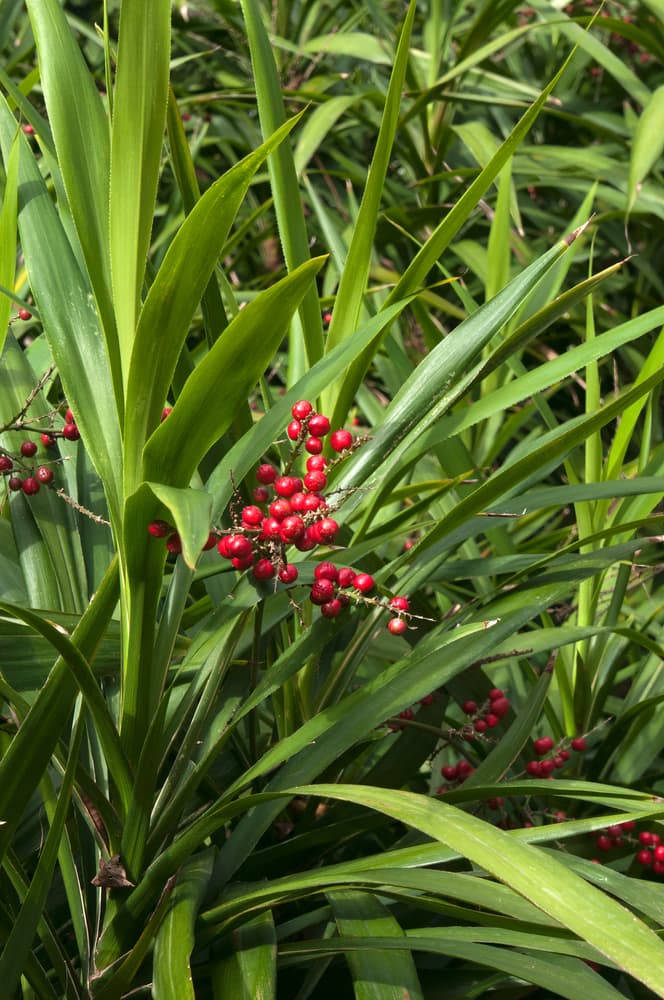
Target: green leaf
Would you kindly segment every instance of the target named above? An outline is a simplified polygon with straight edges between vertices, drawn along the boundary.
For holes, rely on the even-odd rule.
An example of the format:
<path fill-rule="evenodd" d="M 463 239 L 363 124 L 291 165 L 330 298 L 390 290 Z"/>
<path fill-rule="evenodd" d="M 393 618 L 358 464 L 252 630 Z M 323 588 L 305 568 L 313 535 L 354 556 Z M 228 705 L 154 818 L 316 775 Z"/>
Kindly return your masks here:
<path fill-rule="evenodd" d="M 165 916 L 155 938 L 153 967 L 154 995 L 161 1000 L 194 1000 L 193 980 L 189 960 L 195 944 L 194 925 L 202 899 L 206 891 L 212 870 L 214 851 L 210 849 L 191 858 L 178 873 Z"/>
<path fill-rule="evenodd" d="M 150 482 L 145 484 L 159 501 L 168 509 L 172 516 L 178 533 L 182 541 L 182 552 L 185 562 L 191 569 L 195 568 L 203 546 L 208 539 L 210 523 L 210 515 L 212 499 L 207 492 L 193 489 L 181 489 Z"/>
<path fill-rule="evenodd" d="M 112 279 L 123 379 L 127 384 L 136 323 L 139 312 L 148 250 L 150 243 L 165 127 L 169 77 L 171 0 L 123 0 L 121 6 L 111 144 L 110 199 L 110 252 Z"/>
<path fill-rule="evenodd" d="M 212 974 L 213 991 L 215 1000 L 222 1000 L 231 996 L 240 1000 L 276 1000 L 276 954 L 277 950 L 274 920 L 271 913 L 265 912 L 239 927 L 233 934 L 234 950 L 229 956 L 215 963 Z"/>
<path fill-rule="evenodd" d="M 17 133 L 10 150 L 6 163 L 6 173 L 0 218 L 0 284 L 7 288 L 13 288 L 15 275 L 16 261 L 17 221 L 18 203 L 17 199 L 18 177 L 19 145 Z M 0 358 L 2 355 L 12 309 L 12 301 L 3 293 L 0 297 Z"/>
<path fill-rule="evenodd" d="M 631 150 L 627 204 L 627 212 L 630 212 L 636 200 L 641 183 L 659 159 L 664 149 L 664 86 L 660 86 L 651 95 L 639 119 L 631 146 Z"/>

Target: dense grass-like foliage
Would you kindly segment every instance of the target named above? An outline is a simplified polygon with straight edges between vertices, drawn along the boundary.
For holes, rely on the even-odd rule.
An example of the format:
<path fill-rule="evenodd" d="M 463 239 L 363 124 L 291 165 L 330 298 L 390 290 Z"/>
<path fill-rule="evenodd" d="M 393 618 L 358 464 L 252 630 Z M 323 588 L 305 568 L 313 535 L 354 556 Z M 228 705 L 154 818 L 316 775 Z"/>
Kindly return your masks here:
<path fill-rule="evenodd" d="M 664 324 L 661 277 L 664 125 L 664 11 L 659 1 L 614 3 L 415 0 L 404 2 L 105 0 L 7 0 L 0 8 L 0 700 L 0 981 L 7 998 L 321 998 L 664 997 L 663 652 L 662 539 Z M 275 483 L 282 521 L 269 511 L 275 475 L 305 477 L 304 487 Z M 335 439 L 300 404 L 304 399 L 329 419 Z"/>

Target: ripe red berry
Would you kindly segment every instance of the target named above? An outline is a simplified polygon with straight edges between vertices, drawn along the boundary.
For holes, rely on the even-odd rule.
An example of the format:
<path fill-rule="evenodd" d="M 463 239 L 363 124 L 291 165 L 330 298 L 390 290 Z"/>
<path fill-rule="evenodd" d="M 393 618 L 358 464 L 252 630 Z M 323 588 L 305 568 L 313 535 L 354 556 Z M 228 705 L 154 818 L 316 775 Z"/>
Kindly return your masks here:
<path fill-rule="evenodd" d="M 335 595 L 335 585 L 331 580 L 321 579 L 314 582 L 311 589 L 310 596 L 311 602 L 316 605 L 322 605 L 327 603 L 333 599 Z"/>
<path fill-rule="evenodd" d="M 339 588 L 347 588 L 352 586 L 356 574 L 354 570 L 347 567 L 339 568 L 338 581 Z"/>
<path fill-rule="evenodd" d="M 327 464 L 327 460 L 323 455 L 317 454 L 313 454 L 306 460 L 306 467 L 308 472 L 317 471 L 324 471 Z"/>
<path fill-rule="evenodd" d="M 24 308 L 19 308 L 18 312 L 18 316 L 20 320 L 26 321 L 32 318 L 32 315 L 30 311 Z"/>
<path fill-rule="evenodd" d="M 581 752 L 585 751 L 587 747 L 586 741 L 584 737 L 578 737 L 571 740 L 571 747 L 573 751 Z"/>
<path fill-rule="evenodd" d="M 69 424 L 75 424 L 75 418 L 72 410 L 68 407 L 65 414 L 65 422 Z"/>
<path fill-rule="evenodd" d="M 302 509 L 307 512 L 314 512 L 327 506 L 322 498 L 312 493 L 308 494 L 303 494 L 304 498 L 302 501 Z"/>
<path fill-rule="evenodd" d="M 265 485 L 269 485 L 273 483 L 277 477 L 277 471 L 275 467 L 266 463 L 258 466 L 256 473 L 256 478 L 258 482 Z"/>
<path fill-rule="evenodd" d="M 599 834 L 596 839 L 596 845 L 599 850 L 606 851 L 610 850 L 614 846 L 612 839 L 608 835 L 604 834 Z"/>
<path fill-rule="evenodd" d="M 547 776 L 552 773 L 555 768 L 554 761 L 551 759 L 545 759 L 540 762 L 540 775 Z"/>
<path fill-rule="evenodd" d="M 656 861 L 664 861 L 664 845 L 658 845 L 654 847 L 653 855 Z"/>
<path fill-rule="evenodd" d="M 324 489 L 327 484 L 327 477 L 323 471 L 315 470 L 307 473 L 304 477 L 304 485 L 309 491 L 316 492 Z"/>
<path fill-rule="evenodd" d="M 461 778 L 466 778 L 475 771 L 474 767 L 470 763 L 470 762 L 464 759 L 462 759 L 456 764 L 457 776 Z"/>
<path fill-rule="evenodd" d="M 22 481 L 21 488 L 26 495 L 34 495 L 38 493 L 40 489 L 40 483 L 35 477 L 27 477 Z"/>
<path fill-rule="evenodd" d="M 315 525 L 311 525 L 306 530 L 304 535 L 295 541 L 296 548 L 300 551 L 309 551 L 316 547 L 319 543 L 319 539 L 317 533 L 314 532 Z"/>
<path fill-rule="evenodd" d="M 162 411 L 161 418 L 161 422 L 162 422 L 169 416 L 172 411 L 172 407 L 164 407 Z"/>
<path fill-rule="evenodd" d="M 478 718 L 474 723 L 474 729 L 476 733 L 483 733 L 488 729 L 488 724 L 486 720 L 482 718 Z"/>
<path fill-rule="evenodd" d="M 288 424 L 287 429 L 287 435 L 291 440 L 296 441 L 299 437 L 301 433 L 302 429 L 302 424 L 297 420 L 293 420 Z"/>
<path fill-rule="evenodd" d="M 25 457 L 30 457 L 34 456 L 37 450 L 37 446 L 34 441 L 30 440 L 26 440 L 21 444 L 20 449 L 21 454 Z"/>
<path fill-rule="evenodd" d="M 409 603 L 408 599 L 403 596 L 396 595 L 389 602 L 390 609 L 397 611 L 403 611 L 405 612 L 409 610 Z"/>
<path fill-rule="evenodd" d="M 7 482 L 8 487 L 10 491 L 17 492 L 22 489 L 22 480 L 17 476 L 10 476 Z"/>
<path fill-rule="evenodd" d="M 321 612 L 322 616 L 328 619 L 336 618 L 343 610 L 344 606 L 341 601 L 335 598 L 321 605 Z"/>
<path fill-rule="evenodd" d="M 653 842 L 653 835 L 647 831 L 643 831 L 639 833 L 639 842 L 644 845 L 651 845 Z"/>
<path fill-rule="evenodd" d="M 51 469 L 44 466 L 40 466 L 37 471 L 37 478 L 41 484 L 47 485 L 51 483 L 53 479 L 53 473 Z"/>
<path fill-rule="evenodd" d="M 328 418 L 321 414 L 314 413 L 310 416 L 307 424 L 309 433 L 315 437 L 320 438 L 326 436 L 330 429 L 330 422 Z"/>
<path fill-rule="evenodd" d="M 333 542 L 339 530 L 339 526 L 335 520 L 328 518 L 324 518 L 316 524 L 318 538 L 322 544 Z"/>
<path fill-rule="evenodd" d="M 340 452 L 351 447 L 353 442 L 353 438 L 350 432 L 346 430 L 338 430 L 333 432 L 330 438 L 330 444 L 333 450 Z"/>
<path fill-rule="evenodd" d="M 275 567 L 269 559 L 265 558 L 261 558 L 254 566 L 252 572 L 256 580 L 267 580 L 272 578 L 275 574 Z"/>
<path fill-rule="evenodd" d="M 241 571 L 248 569 L 254 563 L 254 555 L 252 553 L 244 557 L 234 557 L 231 559 L 231 563 L 234 569 Z"/>
<path fill-rule="evenodd" d="M 420 700 L 420 704 L 424 706 L 430 705 L 434 703 L 435 698 L 433 693 L 429 693 L 431 694 L 426 695 Z"/>
<path fill-rule="evenodd" d="M 50 434 L 46 433 L 42 433 L 41 438 L 42 443 L 45 448 L 53 448 L 56 444 L 56 439 Z"/>
<path fill-rule="evenodd" d="M 305 532 L 305 525 L 303 520 L 297 515 L 289 515 L 281 522 L 280 529 L 280 536 L 285 543 L 290 543 L 295 541 L 303 536 Z"/>
<path fill-rule="evenodd" d="M 24 134 L 28 135 L 32 135 L 35 131 L 34 127 L 31 124 L 27 123 L 21 127 Z"/>
<path fill-rule="evenodd" d="M 509 712 L 510 708 L 510 701 L 506 698 L 502 697 L 491 700 L 491 710 L 493 713 L 501 718 Z"/>
<path fill-rule="evenodd" d="M 556 755 L 553 759 L 555 769 L 560 769 L 564 767 L 566 762 L 560 755 Z"/>
<path fill-rule="evenodd" d="M 655 860 L 653 863 L 652 868 L 653 873 L 659 875 L 664 874 L 664 863 Z"/>
<path fill-rule="evenodd" d="M 302 490 L 302 481 L 298 477 L 284 476 L 276 479 L 274 483 L 274 488 L 277 495 L 283 498 L 287 498 Z"/>
<path fill-rule="evenodd" d="M 497 688 L 493 688 L 489 693 L 489 698 L 491 701 L 496 700 L 504 696 L 504 690 Z"/>
<path fill-rule="evenodd" d="M 62 431 L 64 438 L 70 441 L 76 441 L 80 439 L 80 433 L 78 428 L 76 424 L 72 423 L 66 423 L 64 426 Z"/>
<path fill-rule="evenodd" d="M 638 852 L 636 856 L 638 863 L 644 866 L 650 866 L 653 861 L 653 856 L 650 851 L 646 849 L 643 849 Z"/>
<path fill-rule="evenodd" d="M 174 533 L 167 539 L 166 546 L 168 552 L 174 554 L 179 554 L 182 550 L 182 543 L 180 537 L 177 533 Z"/>
<path fill-rule="evenodd" d="M 548 736 L 545 736 L 533 741 L 533 747 L 534 751 L 538 756 L 542 756 L 550 751 L 554 747 L 554 742 L 552 738 Z"/>
<path fill-rule="evenodd" d="M 441 769 L 441 773 L 444 778 L 448 781 L 455 781 L 457 778 L 457 767 L 454 765 L 444 765 Z"/>
<path fill-rule="evenodd" d="M 401 618 L 391 618 L 386 625 L 389 632 L 394 635 L 402 635 L 407 629 L 407 622 Z"/>
<path fill-rule="evenodd" d="M 540 761 L 534 760 L 529 760 L 526 765 L 526 770 L 529 775 L 535 777 L 539 777 L 541 774 L 540 766 L 541 767 Z"/>
<path fill-rule="evenodd" d="M 285 564 L 279 571 L 279 579 L 285 584 L 289 584 L 294 583 L 297 579 L 299 574 L 298 573 L 297 567 L 291 564 Z"/>
<path fill-rule="evenodd" d="M 369 593 L 374 588 L 375 584 L 373 577 L 365 573 L 360 573 L 355 576 L 353 580 L 353 586 L 363 594 Z"/>
<path fill-rule="evenodd" d="M 312 404 L 306 400 L 301 400 L 293 404 L 291 411 L 293 418 L 297 420 L 303 420 L 311 414 L 313 410 Z"/>
<path fill-rule="evenodd" d="M 328 579 L 334 582 L 337 582 L 339 577 L 339 570 L 335 565 L 328 561 L 323 561 L 316 566 L 314 570 L 314 575 L 315 579 Z"/>
<path fill-rule="evenodd" d="M 494 713 L 490 712 L 484 717 L 488 727 L 492 728 L 498 725 L 500 720 L 498 716 Z"/>
<path fill-rule="evenodd" d="M 254 505 L 248 505 L 243 508 L 241 514 L 242 520 L 244 524 L 250 527 L 255 527 L 260 525 L 264 518 L 263 511 L 258 507 Z"/>
<path fill-rule="evenodd" d="M 253 498 L 256 503 L 267 503 L 270 497 L 270 493 L 266 486 L 258 486 L 252 491 Z"/>
<path fill-rule="evenodd" d="M 247 537 L 243 535 L 236 534 L 229 537 L 226 543 L 226 547 L 231 556 L 237 558 L 242 559 L 249 556 L 252 552 L 252 543 Z"/>
<path fill-rule="evenodd" d="M 217 544 L 217 548 L 219 552 L 222 557 L 230 559 L 231 557 L 231 553 L 228 547 L 228 544 L 232 536 L 226 535 L 220 538 Z"/>
<path fill-rule="evenodd" d="M 277 499 L 269 506 L 269 511 L 271 518 L 281 521 L 292 513 L 292 507 L 288 500 L 284 499 Z"/>
<path fill-rule="evenodd" d="M 306 451 L 312 456 L 321 454 L 323 447 L 323 442 L 317 437 L 313 436 L 306 439 L 304 446 Z"/>
<path fill-rule="evenodd" d="M 0 472 L 5 472 L 11 470 L 13 467 L 13 462 L 8 456 L 4 455 L 0 455 Z"/>
<path fill-rule="evenodd" d="M 217 543 L 218 536 L 217 536 L 216 532 L 210 532 L 207 540 L 203 546 L 202 551 L 209 551 L 214 548 Z"/>
<path fill-rule="evenodd" d="M 478 707 L 476 702 L 472 700 L 467 700 L 463 702 L 461 707 L 464 714 L 471 716 L 477 712 Z"/>

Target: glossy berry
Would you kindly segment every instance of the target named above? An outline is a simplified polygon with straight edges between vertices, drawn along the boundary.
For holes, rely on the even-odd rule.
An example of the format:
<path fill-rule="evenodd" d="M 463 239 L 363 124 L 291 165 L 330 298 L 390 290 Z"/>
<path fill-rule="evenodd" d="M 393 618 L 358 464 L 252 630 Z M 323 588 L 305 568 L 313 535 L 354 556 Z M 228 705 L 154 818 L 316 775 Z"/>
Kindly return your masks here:
<path fill-rule="evenodd" d="M 636 858 L 638 863 L 644 866 L 650 866 L 653 861 L 653 856 L 651 852 L 646 849 L 642 849 L 637 853 Z"/>
<path fill-rule="evenodd" d="M 299 574 L 297 568 L 291 564 L 285 564 L 279 571 L 278 575 L 280 580 L 285 584 L 293 584 L 297 579 Z"/>
<path fill-rule="evenodd" d="M 182 543 L 180 537 L 177 533 L 174 533 L 167 539 L 166 546 L 168 552 L 174 554 L 179 554 L 182 550 Z"/>
<path fill-rule="evenodd" d="M 288 424 L 287 429 L 287 434 L 290 439 L 296 441 L 299 437 L 301 433 L 302 429 L 301 423 L 297 420 L 293 420 Z"/>
<path fill-rule="evenodd" d="M 493 728 L 499 724 L 500 719 L 495 713 L 489 712 L 485 717 L 486 724 L 489 728 Z"/>
<path fill-rule="evenodd" d="M 274 483 L 274 488 L 277 495 L 283 498 L 287 498 L 302 490 L 302 482 L 299 478 L 290 476 L 284 476 L 276 479 Z"/>
<path fill-rule="evenodd" d="M 324 518 L 316 524 L 317 534 L 320 542 L 324 544 L 333 542 L 339 530 L 339 526 L 335 520 L 328 518 Z"/>
<path fill-rule="evenodd" d="M 24 308 L 19 308 L 18 312 L 18 316 L 20 320 L 26 321 L 32 318 L 30 311 Z"/>
<path fill-rule="evenodd" d="M 578 737 L 571 740 L 571 749 L 577 752 L 582 752 L 586 750 L 587 746 L 586 741 L 584 737 Z"/>
<path fill-rule="evenodd" d="M 322 455 L 318 454 L 313 454 L 307 459 L 306 466 L 308 472 L 319 471 L 324 471 L 327 464 L 326 458 Z"/>
<path fill-rule="evenodd" d="M 346 430 L 338 430 L 333 432 L 330 438 L 330 444 L 333 450 L 340 452 L 351 447 L 353 442 L 353 438 L 350 432 Z"/>
<path fill-rule="evenodd" d="M 40 466 L 37 471 L 37 478 L 41 484 L 46 485 L 50 484 L 53 479 L 53 473 L 51 469 L 45 466 Z"/>
<path fill-rule="evenodd" d="M 388 621 L 387 628 L 390 633 L 394 635 L 402 635 L 407 629 L 407 622 L 401 618 L 393 618 Z"/>
<path fill-rule="evenodd" d="M 664 845 L 658 845 L 654 847 L 653 854 L 655 860 L 660 862 L 664 861 Z"/>
<path fill-rule="evenodd" d="M 502 697 L 491 700 L 491 710 L 493 713 L 501 718 L 509 712 L 510 708 L 510 701 L 506 698 Z"/>
<path fill-rule="evenodd" d="M 245 536 L 237 534 L 229 537 L 226 544 L 226 548 L 232 557 L 242 559 L 249 556 L 252 552 L 252 542 Z"/>
<path fill-rule="evenodd" d="M 70 441 L 76 441 L 80 439 L 80 433 L 78 428 L 75 423 L 66 423 L 63 429 L 63 434 L 64 438 Z"/>
<path fill-rule="evenodd" d="M 69 424 L 75 424 L 75 418 L 72 410 L 68 407 L 65 414 L 65 422 Z"/>
<path fill-rule="evenodd" d="M 161 418 L 161 422 L 162 422 L 169 416 L 172 411 L 172 407 L 165 407 L 162 411 Z"/>
<path fill-rule="evenodd" d="M 9 471 L 13 468 L 13 462 L 8 456 L 4 455 L 0 455 L 0 472 L 4 472 Z"/>
<path fill-rule="evenodd" d="M 536 760 L 532 760 L 527 762 L 526 766 L 526 770 L 529 775 L 533 777 L 537 777 L 541 776 L 541 762 Z"/>
<path fill-rule="evenodd" d="M 504 690 L 497 688 L 493 688 L 489 693 L 489 700 L 493 701 L 503 697 L 504 695 Z"/>
<path fill-rule="evenodd" d="M 242 520 L 244 524 L 250 527 L 255 527 L 260 525 L 264 518 L 263 511 L 258 507 L 254 505 L 248 505 L 243 508 L 241 514 Z"/>
<path fill-rule="evenodd" d="M 328 561 L 323 561 L 316 566 L 314 570 L 314 575 L 315 579 L 327 579 L 337 583 L 339 577 L 339 570 L 335 565 Z"/>
<path fill-rule="evenodd" d="M 315 470 L 307 473 L 304 477 L 304 486 L 309 490 L 313 492 L 317 492 L 324 489 L 327 484 L 327 477 L 323 471 Z"/>
<path fill-rule="evenodd" d="M 293 404 L 291 411 L 293 418 L 297 420 L 305 420 L 313 411 L 313 406 L 308 400 L 301 400 Z"/>
<path fill-rule="evenodd" d="M 258 482 L 264 485 L 269 485 L 273 483 L 277 477 L 277 471 L 275 467 L 266 463 L 258 466 L 256 473 L 256 478 Z"/>
<path fill-rule="evenodd" d="M 253 553 L 251 553 L 243 557 L 234 557 L 231 559 L 231 563 L 234 569 L 241 571 L 245 570 L 252 566 L 254 559 Z"/>
<path fill-rule="evenodd" d="M 281 520 L 271 516 L 264 519 L 260 537 L 261 539 L 276 538 L 280 536 Z"/>
<path fill-rule="evenodd" d="M 22 480 L 17 476 L 10 476 L 7 482 L 8 487 L 10 491 L 17 492 L 22 489 Z"/>
<path fill-rule="evenodd" d="M 56 439 L 50 434 L 46 433 L 42 433 L 41 438 L 42 443 L 45 448 L 53 448 L 56 444 Z"/>
<path fill-rule="evenodd" d="M 319 455 L 323 449 L 323 442 L 317 437 L 313 436 L 306 439 L 304 446 L 306 451 L 311 455 Z"/>
<path fill-rule="evenodd" d="M 467 700 L 462 703 L 461 707 L 464 714 L 471 716 L 477 712 L 478 707 L 476 702 L 472 700 Z"/>
<path fill-rule="evenodd" d="M 275 574 L 275 567 L 269 559 L 265 558 L 260 558 L 253 567 L 252 573 L 256 580 L 270 580 Z"/>
<path fill-rule="evenodd" d="M 292 514 L 292 507 L 288 500 L 283 498 L 274 501 L 269 507 L 269 511 L 271 518 L 281 521 L 285 518 Z"/>
<path fill-rule="evenodd" d="M 25 457 L 31 457 L 35 455 L 37 450 L 37 446 L 34 441 L 30 440 L 26 440 L 21 444 L 20 449 L 21 454 Z"/>
<path fill-rule="evenodd" d="M 356 574 L 354 570 L 350 568 L 344 567 L 339 569 L 338 574 L 338 585 L 342 588 L 347 588 L 352 586 Z"/>
<path fill-rule="evenodd" d="M 215 532 L 210 532 L 207 540 L 203 546 L 202 551 L 209 551 L 217 545 L 217 540 L 218 536 Z"/>
<path fill-rule="evenodd" d="M 441 769 L 441 773 L 444 778 L 448 781 L 455 781 L 457 777 L 457 767 L 454 765 L 444 765 Z"/>
<path fill-rule="evenodd" d="M 327 603 L 333 599 L 335 595 L 335 586 L 332 581 L 325 579 L 315 581 L 311 588 L 310 597 L 311 602 L 316 605 L 322 605 Z"/>
<path fill-rule="evenodd" d="M 554 742 L 552 738 L 548 736 L 545 736 L 533 741 L 533 747 L 534 751 L 538 756 L 542 756 L 550 751 L 554 747 Z"/>
<path fill-rule="evenodd" d="M 282 540 L 286 543 L 290 543 L 295 541 L 303 536 L 305 532 L 305 525 L 303 519 L 296 515 L 289 515 L 281 522 L 280 529 L 280 533 Z"/>
<path fill-rule="evenodd" d="M 330 431 L 330 420 L 324 415 L 315 413 L 309 417 L 308 424 L 307 424 L 309 433 L 315 437 L 318 438 L 324 437 Z"/>
<path fill-rule="evenodd" d="M 40 483 L 35 477 L 27 477 L 22 481 L 21 488 L 26 495 L 34 495 L 38 493 L 40 489 Z"/>
<path fill-rule="evenodd" d="M 253 491 L 253 498 L 256 503 L 265 503 L 269 500 L 270 494 L 269 490 L 264 486 L 257 486 Z"/>
<path fill-rule="evenodd" d="M 474 729 L 476 733 L 483 733 L 489 728 L 486 719 L 480 718 L 474 722 Z"/>
<path fill-rule="evenodd" d="M 389 608 L 396 611 L 400 611 L 407 612 L 409 609 L 409 603 L 408 599 L 402 596 L 397 595 L 392 598 L 389 602 Z"/>
<path fill-rule="evenodd" d="M 606 851 L 610 850 L 614 846 L 612 839 L 608 835 L 604 834 L 599 834 L 596 839 L 596 845 L 599 850 Z"/>
<path fill-rule="evenodd" d="M 373 577 L 365 573 L 360 573 L 355 576 L 353 580 L 353 586 L 363 594 L 367 594 L 374 588 L 375 584 Z"/>
<path fill-rule="evenodd" d="M 336 618 L 343 610 L 344 606 L 340 600 L 336 599 L 333 599 L 321 605 L 321 612 L 322 616 L 328 619 Z"/>
<path fill-rule="evenodd" d="M 653 842 L 653 835 L 648 831 L 643 831 L 639 833 L 639 842 L 644 845 L 651 845 Z"/>

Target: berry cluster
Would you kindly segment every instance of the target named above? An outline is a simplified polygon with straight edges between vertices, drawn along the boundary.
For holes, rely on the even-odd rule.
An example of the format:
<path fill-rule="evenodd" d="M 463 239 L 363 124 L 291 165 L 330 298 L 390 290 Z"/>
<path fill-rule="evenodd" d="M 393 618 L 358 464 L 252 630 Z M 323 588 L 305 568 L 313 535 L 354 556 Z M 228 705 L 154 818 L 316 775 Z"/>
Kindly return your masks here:
<path fill-rule="evenodd" d="M 570 749 L 561 744 L 556 745 L 551 736 L 543 736 L 533 741 L 533 749 L 537 759 L 530 759 L 526 765 L 526 772 L 532 777 L 549 778 L 554 771 L 565 767 L 570 758 Z M 571 740 L 570 745 L 572 751 L 581 753 L 586 750 L 587 745 L 584 737 L 576 737 Z"/>
<path fill-rule="evenodd" d="M 511 706 L 502 689 L 496 688 L 490 691 L 487 699 L 479 708 L 475 701 L 469 700 L 463 702 L 461 708 L 465 715 L 469 716 L 469 721 L 472 727 L 469 734 L 464 731 L 464 735 L 483 734 L 488 729 L 496 727 L 500 721 L 509 711 Z"/>
<path fill-rule="evenodd" d="M 28 439 L 21 443 L 18 455 L 0 450 L 0 473 L 6 480 L 8 490 L 12 492 L 22 492 L 27 495 L 36 495 L 42 486 L 51 486 L 54 476 L 52 468 L 46 464 L 35 465 L 29 461 L 37 455 L 38 446 L 35 441 Z M 79 440 L 80 434 L 71 409 L 66 410 L 64 427 L 60 431 L 52 427 L 46 432 L 40 434 L 42 446 L 48 450 L 55 446 L 58 438 L 74 441 Z M 29 428 L 21 427 L 21 431 Z"/>
<path fill-rule="evenodd" d="M 330 469 L 350 454 L 362 441 L 343 428 L 332 432 L 329 417 L 316 412 L 308 400 L 300 400 L 293 405 L 286 434 L 294 446 L 288 461 L 282 470 L 269 462 L 258 465 L 252 492 L 253 503 L 242 506 L 238 502 L 232 512 L 232 530 L 225 532 L 212 531 L 204 548 L 209 549 L 216 545 L 219 552 L 239 572 L 250 570 L 255 581 L 277 580 L 288 586 L 298 581 L 299 569 L 287 559 L 290 546 L 301 552 L 335 544 L 340 525 L 331 515 L 338 509 L 325 494 Z M 308 597 L 313 605 L 320 606 L 323 618 L 337 618 L 352 599 L 385 607 L 395 613 L 386 626 L 392 634 L 399 635 L 406 631 L 409 602 L 404 596 L 395 596 L 385 605 L 367 596 L 375 589 L 374 577 L 349 567 L 338 567 L 327 560 L 317 564 Z M 174 528 L 165 521 L 153 521 L 148 530 L 156 538 L 166 538 L 167 551 L 176 554 L 181 551 L 181 541 Z M 307 454 L 303 476 L 291 474 L 294 465 L 303 452 Z M 324 440 L 329 436 L 330 449 L 338 455 L 330 462 L 323 454 Z"/>

